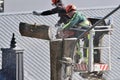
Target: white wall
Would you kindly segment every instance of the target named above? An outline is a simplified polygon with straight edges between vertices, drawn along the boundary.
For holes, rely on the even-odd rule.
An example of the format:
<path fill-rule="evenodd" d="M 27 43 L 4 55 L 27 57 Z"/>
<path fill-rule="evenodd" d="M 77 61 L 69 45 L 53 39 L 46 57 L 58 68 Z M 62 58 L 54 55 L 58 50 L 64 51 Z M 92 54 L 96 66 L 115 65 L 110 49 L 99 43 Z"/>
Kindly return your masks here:
<path fill-rule="evenodd" d="M 50 0 L 5 0 L 5 4 L 4 2 L 5 7 L 4 5 L 5 12 L 15 12 L 28 11 L 38 10 L 42 10 L 51 9 L 50 7 L 52 7 L 51 4 Z"/>
<path fill-rule="evenodd" d="M 40 11 L 53 8 L 53 6 L 51 4 L 51 0 L 4 0 L 5 2 L 5 12 L 16 12 L 27 11 L 40 10 Z M 95 7 L 93 8 L 97 7 L 112 6 L 118 6 L 120 4 L 120 0 L 62 0 L 65 5 L 70 4 L 68 3 L 73 3 L 74 4 L 79 8 L 88 8 Z"/>

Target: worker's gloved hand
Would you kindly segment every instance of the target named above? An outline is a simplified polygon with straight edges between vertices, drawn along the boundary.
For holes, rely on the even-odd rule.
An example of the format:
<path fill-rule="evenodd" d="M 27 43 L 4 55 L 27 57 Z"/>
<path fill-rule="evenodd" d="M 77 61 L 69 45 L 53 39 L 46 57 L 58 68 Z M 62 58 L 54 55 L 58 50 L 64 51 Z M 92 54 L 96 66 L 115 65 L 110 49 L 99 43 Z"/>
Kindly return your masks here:
<path fill-rule="evenodd" d="M 60 27 L 62 25 L 58 23 L 57 24 L 56 22 L 55 27 Z"/>
<path fill-rule="evenodd" d="M 64 25 L 64 23 L 59 23 L 59 22 L 55 24 L 55 27 L 61 27 L 61 29 Z"/>
<path fill-rule="evenodd" d="M 33 11 L 33 15 L 39 15 L 41 14 L 35 11 Z"/>

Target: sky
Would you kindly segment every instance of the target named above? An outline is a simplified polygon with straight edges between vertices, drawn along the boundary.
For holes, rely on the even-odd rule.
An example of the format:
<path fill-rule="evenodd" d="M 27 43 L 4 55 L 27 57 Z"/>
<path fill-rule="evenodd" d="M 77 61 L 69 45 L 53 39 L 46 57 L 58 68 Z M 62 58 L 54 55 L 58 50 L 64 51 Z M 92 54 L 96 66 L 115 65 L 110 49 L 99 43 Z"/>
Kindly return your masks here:
<path fill-rule="evenodd" d="M 4 10 L 5 8 L 5 13 L 10 12 L 18 12 L 31 11 L 35 11 L 33 10 L 39 11 L 43 11 L 48 9 L 52 9 L 54 6 L 51 5 L 51 0 L 3 0 L 5 1 L 4 6 L 5 4 Z M 71 3 L 76 5 L 77 8 L 90 8 L 105 7 L 109 7 L 114 6 L 118 7 L 116 6 L 120 5 L 120 0 L 62 0 L 65 5 L 70 4 L 71 4 Z"/>

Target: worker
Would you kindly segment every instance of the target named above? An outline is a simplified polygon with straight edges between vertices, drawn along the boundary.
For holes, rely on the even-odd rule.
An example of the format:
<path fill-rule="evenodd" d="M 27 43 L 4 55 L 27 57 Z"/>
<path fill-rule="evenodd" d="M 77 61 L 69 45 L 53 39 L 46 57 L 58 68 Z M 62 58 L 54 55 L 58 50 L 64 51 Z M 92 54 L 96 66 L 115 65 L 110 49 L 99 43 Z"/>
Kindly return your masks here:
<path fill-rule="evenodd" d="M 67 12 L 67 14 L 71 19 L 69 20 L 69 22 L 64 25 L 62 28 L 62 29 L 64 31 L 64 30 L 70 30 L 70 28 L 84 28 L 85 29 L 90 27 L 90 23 L 85 15 L 81 13 L 76 10 L 76 6 L 72 4 L 70 4 L 66 6 L 66 12 Z M 84 44 L 85 47 L 88 47 L 88 35 L 87 38 L 85 39 Z M 84 57 L 86 57 L 88 59 L 88 51 L 87 50 L 85 50 L 85 54 L 84 54 Z M 78 35 L 76 37 L 78 37 Z M 79 35 L 80 35 L 80 34 Z M 80 47 L 79 47 L 80 48 Z"/>
<path fill-rule="evenodd" d="M 76 6 L 72 4 L 70 4 L 66 6 L 66 11 L 68 16 L 71 18 L 69 22 L 62 27 L 64 30 L 67 29 L 74 28 L 75 27 L 88 28 L 90 25 L 90 23 L 84 14 L 81 13 L 76 10 Z"/>
<path fill-rule="evenodd" d="M 40 13 L 36 11 L 33 11 L 34 16 L 35 15 L 39 15 L 38 16 L 40 15 L 45 16 L 54 14 L 58 13 L 58 15 L 60 18 L 56 24 L 54 25 L 56 26 L 60 26 L 61 23 L 66 23 L 69 19 L 70 18 L 66 15 L 66 11 L 64 5 L 61 0 L 50 0 L 52 1 L 52 5 L 56 6 L 55 7 L 55 8 L 41 12 Z"/>

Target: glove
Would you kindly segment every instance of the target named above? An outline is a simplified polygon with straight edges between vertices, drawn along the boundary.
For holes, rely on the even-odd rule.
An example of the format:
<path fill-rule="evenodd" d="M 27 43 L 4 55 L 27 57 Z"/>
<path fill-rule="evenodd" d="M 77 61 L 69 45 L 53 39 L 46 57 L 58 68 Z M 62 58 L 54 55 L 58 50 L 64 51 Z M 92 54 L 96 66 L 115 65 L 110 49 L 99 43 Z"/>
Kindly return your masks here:
<path fill-rule="evenodd" d="M 62 25 L 58 23 L 57 24 L 56 22 L 55 27 L 60 27 Z"/>
<path fill-rule="evenodd" d="M 33 15 L 39 15 L 41 14 L 35 11 L 33 11 Z"/>

